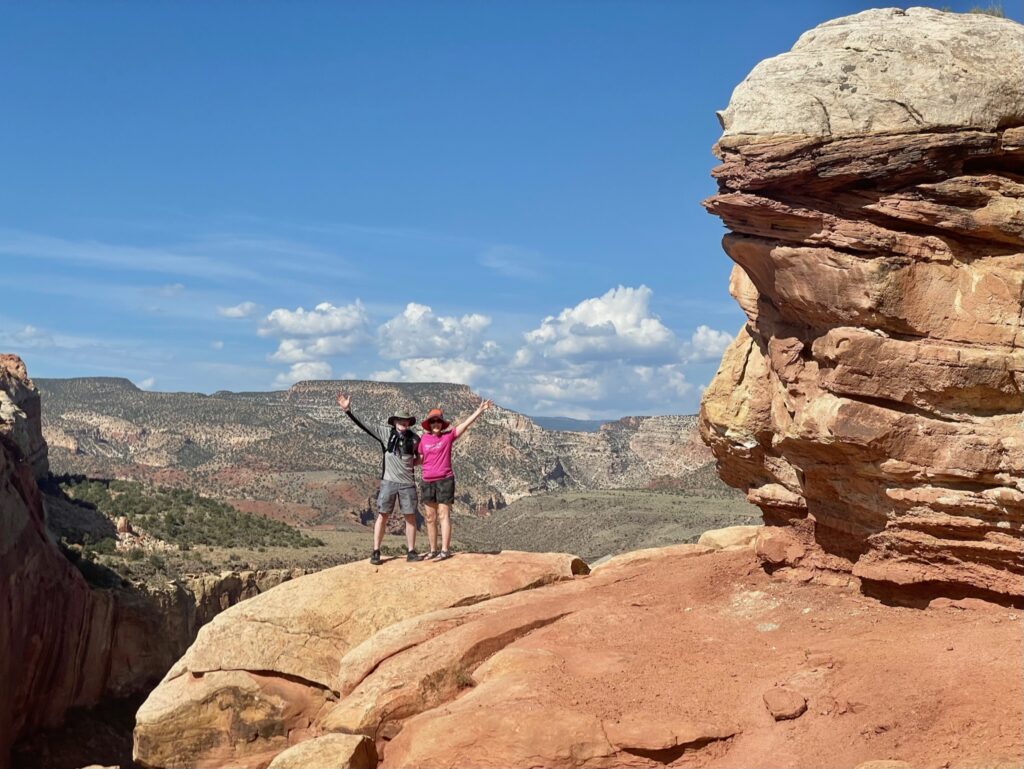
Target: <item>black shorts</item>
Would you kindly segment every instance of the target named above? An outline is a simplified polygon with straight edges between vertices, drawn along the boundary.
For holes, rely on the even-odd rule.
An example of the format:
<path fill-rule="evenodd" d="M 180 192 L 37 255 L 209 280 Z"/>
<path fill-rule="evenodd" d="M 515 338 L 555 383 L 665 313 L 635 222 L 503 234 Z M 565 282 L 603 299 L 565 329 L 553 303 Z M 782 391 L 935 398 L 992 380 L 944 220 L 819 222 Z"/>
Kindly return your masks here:
<path fill-rule="evenodd" d="M 420 486 L 420 493 L 421 501 L 425 503 L 453 504 L 455 496 L 455 477 L 449 477 L 443 479 L 427 482 L 422 482 Z"/>

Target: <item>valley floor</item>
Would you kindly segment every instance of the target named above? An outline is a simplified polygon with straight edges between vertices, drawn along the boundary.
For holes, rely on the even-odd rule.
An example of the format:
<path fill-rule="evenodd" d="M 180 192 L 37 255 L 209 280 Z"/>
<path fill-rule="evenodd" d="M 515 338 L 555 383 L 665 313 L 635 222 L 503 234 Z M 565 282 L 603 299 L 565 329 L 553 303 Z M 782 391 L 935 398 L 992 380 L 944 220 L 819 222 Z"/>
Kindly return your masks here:
<path fill-rule="evenodd" d="M 560 490 L 525 497 L 484 518 L 470 515 L 456 516 L 455 537 L 466 549 L 478 551 L 508 549 L 536 552 L 564 552 L 576 554 L 588 562 L 634 550 L 696 541 L 704 531 L 732 526 L 762 523 L 760 510 L 747 502 L 743 494 L 719 483 L 709 488 L 656 490 L 636 489 L 582 491 Z"/>

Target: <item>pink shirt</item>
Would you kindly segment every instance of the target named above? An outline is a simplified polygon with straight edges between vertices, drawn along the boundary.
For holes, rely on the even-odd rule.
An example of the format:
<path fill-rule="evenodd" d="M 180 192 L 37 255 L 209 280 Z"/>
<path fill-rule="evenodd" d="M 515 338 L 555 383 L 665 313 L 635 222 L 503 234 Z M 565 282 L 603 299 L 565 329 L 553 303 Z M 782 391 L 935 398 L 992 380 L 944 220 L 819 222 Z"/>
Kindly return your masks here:
<path fill-rule="evenodd" d="M 428 433 L 423 434 L 418 445 L 418 452 L 423 456 L 422 471 L 423 482 L 430 482 L 454 476 L 451 462 L 452 446 L 457 437 L 453 429 L 439 435 L 435 435 Z"/>

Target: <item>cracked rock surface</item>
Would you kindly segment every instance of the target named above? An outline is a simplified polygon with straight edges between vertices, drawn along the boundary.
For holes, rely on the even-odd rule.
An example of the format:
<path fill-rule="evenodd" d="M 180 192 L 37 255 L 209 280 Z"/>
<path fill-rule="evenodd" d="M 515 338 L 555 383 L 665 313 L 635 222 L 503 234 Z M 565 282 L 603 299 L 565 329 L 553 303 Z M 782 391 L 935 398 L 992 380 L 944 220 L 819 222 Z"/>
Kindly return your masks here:
<path fill-rule="evenodd" d="M 140 764 L 163 767 L 261 767 L 281 765 L 347 765 L 355 746 L 364 745 L 383 767 L 620 767 L 853 766 L 881 755 L 904 759 L 916 765 L 1016 766 L 1024 754 L 1019 727 L 1024 697 L 1019 671 L 1024 645 L 1016 612 L 980 601 L 952 602 L 925 611 L 889 607 L 849 589 L 776 580 L 759 568 L 752 548 L 714 551 L 698 545 L 677 545 L 607 562 L 588 575 L 571 575 L 569 556 L 548 564 L 555 579 L 527 590 L 507 581 L 483 598 L 486 574 L 514 565 L 536 570 L 523 553 L 458 557 L 440 564 L 386 563 L 378 572 L 358 563 L 294 580 L 223 613 L 212 622 L 241 632 L 254 615 L 278 615 L 276 624 L 302 631 L 314 610 L 326 626 L 332 617 L 350 617 L 352 605 L 398 604 L 417 591 L 430 594 L 433 579 L 446 586 L 437 606 L 336 644 L 335 663 L 317 683 L 256 666 L 301 655 L 301 632 L 280 635 L 278 649 L 251 649 L 251 669 L 188 672 L 190 652 L 176 677 L 165 680 L 138 714 L 136 753 Z M 203 633 L 193 649 L 234 659 L 230 632 Z M 790 694 L 794 719 L 777 720 L 766 707 L 765 692 Z M 314 609 L 298 597 L 308 590 L 310 595 L 335 595 Z M 459 606 L 457 584 L 477 601 Z M 365 741 L 326 736 L 365 735 Z"/>
<path fill-rule="evenodd" d="M 726 139 L 756 138 L 775 134 L 818 137 L 970 127 L 988 130 L 1024 122 L 1024 92 L 1021 88 L 1021 72 L 1024 68 L 1024 44 L 1018 23 L 984 14 L 957 14 L 921 7 L 906 9 L 873 9 L 824 23 L 803 34 L 790 51 L 760 62 L 736 88 L 727 108 L 719 114 Z"/>
<path fill-rule="evenodd" d="M 851 574 L 870 592 L 912 600 L 967 593 L 1014 603 L 1024 595 L 1024 149 L 1024 27 L 1007 19 L 918 8 L 873 10 L 823 24 L 802 36 L 792 51 L 759 64 L 736 90 L 723 116 L 725 131 L 717 146 L 719 192 L 704 203 L 729 228 L 722 245 L 735 264 L 729 288 L 748 318 L 703 398 L 700 426 L 727 483 L 746 490 L 769 524 L 757 547 L 773 568 L 799 579 L 825 574 Z"/>
<path fill-rule="evenodd" d="M 505 553 L 497 556 L 460 554 L 453 564 L 389 560 L 379 568 L 364 562 L 339 566 L 286 583 L 227 610 L 199 631 L 196 641 L 151 694 L 138 713 L 134 741 L 137 760 L 151 767 L 251 767 L 266 764 L 280 751 L 317 733 L 325 717 L 356 723 L 356 728 L 335 731 L 374 731 L 368 726 L 379 718 L 386 700 L 392 708 L 417 707 L 403 703 L 402 692 L 379 684 L 390 671 L 389 658 L 427 638 L 402 634 L 395 645 L 388 640 L 405 627 L 402 621 L 452 607 L 454 613 L 445 623 L 429 626 L 429 634 L 450 627 L 458 629 L 475 605 L 501 595 L 523 592 L 588 571 L 585 563 L 568 554 Z M 370 715 L 359 712 L 354 704 L 369 700 Z M 518 631 L 514 621 L 502 631 L 484 627 L 485 633 Z M 488 643 L 502 642 L 477 639 L 485 651 Z M 380 706 L 367 694 L 380 695 Z"/>

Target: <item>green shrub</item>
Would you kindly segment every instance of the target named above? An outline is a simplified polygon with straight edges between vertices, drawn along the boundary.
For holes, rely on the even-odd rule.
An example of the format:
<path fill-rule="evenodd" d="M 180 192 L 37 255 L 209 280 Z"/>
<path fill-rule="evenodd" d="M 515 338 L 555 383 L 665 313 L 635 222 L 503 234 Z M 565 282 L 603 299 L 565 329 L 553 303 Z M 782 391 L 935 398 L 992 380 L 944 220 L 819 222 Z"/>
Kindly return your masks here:
<path fill-rule="evenodd" d="M 198 495 L 187 489 L 148 489 L 138 482 L 117 480 L 91 480 L 78 477 L 62 479 L 61 487 L 69 497 L 92 506 L 112 519 L 122 515 L 139 528 L 160 539 L 180 546 L 183 551 L 199 545 L 222 547 L 242 547 L 250 549 L 273 546 L 300 548 L 324 546 L 321 540 L 301 534 L 297 529 L 281 522 L 239 511 L 231 505 Z"/>

